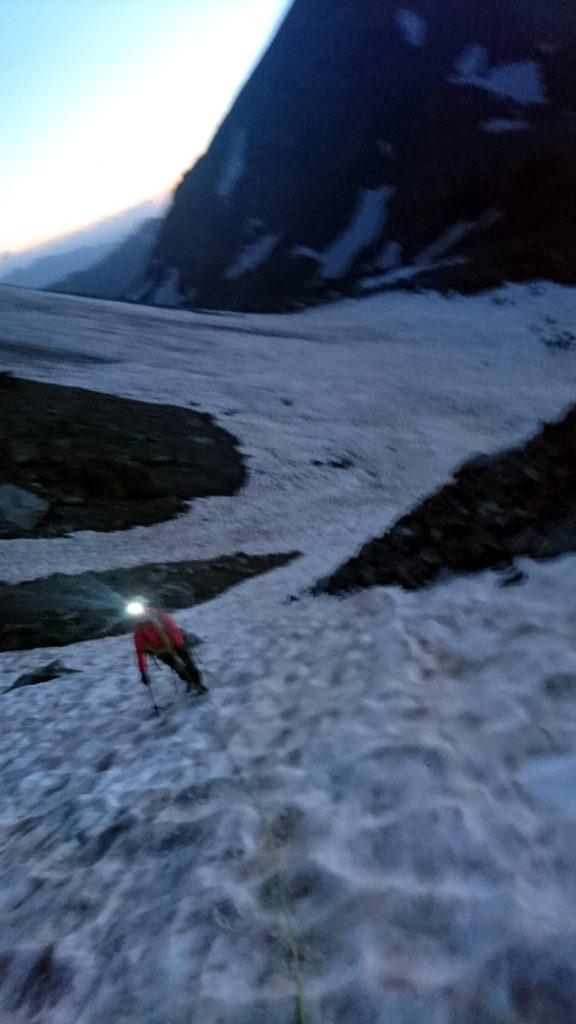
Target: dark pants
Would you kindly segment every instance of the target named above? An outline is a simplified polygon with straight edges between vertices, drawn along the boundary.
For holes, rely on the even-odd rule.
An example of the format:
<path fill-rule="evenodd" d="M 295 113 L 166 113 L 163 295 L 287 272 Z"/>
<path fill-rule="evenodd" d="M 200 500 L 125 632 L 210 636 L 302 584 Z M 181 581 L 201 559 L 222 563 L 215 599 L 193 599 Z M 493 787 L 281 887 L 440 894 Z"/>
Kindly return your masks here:
<path fill-rule="evenodd" d="M 186 646 L 181 646 L 173 649 L 155 653 L 154 656 L 172 669 L 182 680 L 186 682 L 186 687 L 189 691 L 193 686 L 200 692 L 205 692 L 206 688 L 203 683 L 200 673 L 194 661 L 191 653 Z"/>

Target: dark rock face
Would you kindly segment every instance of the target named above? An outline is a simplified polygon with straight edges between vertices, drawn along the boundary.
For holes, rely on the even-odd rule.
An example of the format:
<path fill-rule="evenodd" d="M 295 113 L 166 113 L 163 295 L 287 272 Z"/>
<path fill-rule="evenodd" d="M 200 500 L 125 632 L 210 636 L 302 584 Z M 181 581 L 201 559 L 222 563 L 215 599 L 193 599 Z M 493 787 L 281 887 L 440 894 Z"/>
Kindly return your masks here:
<path fill-rule="evenodd" d="M 454 0 L 296 0 L 272 44 L 240 94 L 206 154 L 182 180 L 161 229 L 143 301 L 249 310 L 288 308 L 335 294 L 359 294 L 388 285 L 390 272 L 410 270 L 423 285 L 472 291 L 510 281 L 544 277 L 567 283 L 576 282 L 576 211 L 576 7 L 567 0 L 488 0 L 475 4 Z M 457 255 L 466 261 L 438 267 L 439 263 Z"/>
<path fill-rule="evenodd" d="M 247 475 L 233 436 L 215 424 L 210 416 L 183 408 L 134 401 L 80 389 L 30 381 L 4 375 L 0 379 L 0 538 L 23 536 L 55 536 L 77 530 L 115 530 L 167 520 L 185 509 L 187 500 L 197 497 L 234 494 L 243 484 Z"/>
<path fill-rule="evenodd" d="M 288 563 L 296 556 L 297 552 L 265 555 L 249 555 L 240 553 L 204 561 L 145 564 L 132 568 L 73 575 L 57 574 L 17 584 L 0 583 L 0 651 L 19 650 L 47 646 L 58 646 L 128 632 L 131 626 L 124 613 L 125 602 L 136 594 L 145 594 L 153 604 L 170 611 L 188 607 L 212 599 L 242 581 Z"/>
<path fill-rule="evenodd" d="M 129 236 L 134 234 L 145 221 L 155 218 L 159 222 L 165 204 L 158 200 L 147 200 L 134 206 L 67 235 L 39 245 L 19 254 L 0 253 L 0 283 L 26 288 L 43 289 L 74 274 L 96 266 L 123 243 Z"/>
<path fill-rule="evenodd" d="M 47 514 L 49 507 L 48 502 L 41 498 L 12 484 L 0 484 L 0 529 L 9 530 L 14 529 L 28 532 L 33 531 Z"/>
<path fill-rule="evenodd" d="M 425 500 L 396 523 L 387 534 L 366 544 L 359 554 L 318 585 L 317 590 L 334 594 L 374 585 L 399 585 L 407 589 L 418 589 L 449 573 L 473 572 L 488 568 L 499 569 L 509 567 L 517 556 L 528 555 L 537 559 L 551 558 L 568 551 L 576 551 L 576 406 L 560 422 L 548 424 L 526 445 L 501 454 L 475 457 L 463 465 L 454 475 L 453 481 Z M 513 575 L 503 578 L 507 585 L 521 583 L 523 579 Z"/>

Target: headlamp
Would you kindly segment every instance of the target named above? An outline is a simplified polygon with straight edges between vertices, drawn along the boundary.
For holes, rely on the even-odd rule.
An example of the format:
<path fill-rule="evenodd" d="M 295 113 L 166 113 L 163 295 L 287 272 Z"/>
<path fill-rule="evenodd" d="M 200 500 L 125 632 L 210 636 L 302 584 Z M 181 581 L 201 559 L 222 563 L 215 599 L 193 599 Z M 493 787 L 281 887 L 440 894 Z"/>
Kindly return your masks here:
<path fill-rule="evenodd" d="M 128 602 L 126 606 L 126 613 L 131 616 L 136 617 L 140 616 L 144 614 L 146 610 L 146 605 L 141 599 L 135 599 Z"/>

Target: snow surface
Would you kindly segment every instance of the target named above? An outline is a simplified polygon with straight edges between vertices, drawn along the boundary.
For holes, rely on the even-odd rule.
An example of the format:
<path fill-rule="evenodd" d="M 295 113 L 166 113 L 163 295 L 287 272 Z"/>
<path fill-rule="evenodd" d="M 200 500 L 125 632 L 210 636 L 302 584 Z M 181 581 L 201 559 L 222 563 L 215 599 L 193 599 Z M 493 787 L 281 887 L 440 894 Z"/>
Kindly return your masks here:
<path fill-rule="evenodd" d="M 230 280 L 235 280 L 245 273 L 256 268 L 266 261 L 276 247 L 279 241 L 281 236 L 277 234 L 270 233 L 262 236 L 256 239 L 244 247 L 232 264 L 226 271 L 224 275 L 225 279 Z"/>
<path fill-rule="evenodd" d="M 514 941 L 572 931 L 576 898 L 573 818 L 522 781 L 537 758 L 575 756 L 576 703 L 547 681 L 576 674 L 575 557 L 538 566 L 526 560 L 527 584 L 501 590 L 493 573 L 449 581 L 416 595 L 380 588 L 339 601 L 325 597 L 286 603 L 440 483 L 463 458 L 522 440 L 574 399 L 576 358 L 548 351 L 530 330 L 548 314 L 568 329 L 576 320 L 576 292 L 543 284 L 472 298 L 393 294 L 287 316 L 197 315 L 0 288 L 1 335 L 39 348 L 18 371 L 28 376 L 153 401 L 198 405 L 236 433 L 249 460 L 250 480 L 239 496 L 198 500 L 176 521 L 110 535 L 86 533 L 50 540 L 13 540 L 0 544 L 0 578 L 18 580 L 56 571 L 114 568 L 149 561 L 299 548 L 303 558 L 177 617 L 206 640 L 202 650 L 211 698 L 190 708 L 184 697 L 158 721 L 150 717 L 127 637 L 0 657 L 3 684 L 56 655 L 79 674 L 4 696 L 0 867 L 1 951 L 16 956 L 0 987 L 3 1024 L 196 1024 L 294 1024 L 294 983 L 260 807 L 274 830 L 300 958 L 309 1024 L 478 1024 L 465 1007 L 471 978 L 485 959 Z M 36 1016 L 19 996 L 29 964 L 50 944 L 60 970 L 55 1000 Z M 311 462 L 344 455 L 353 460 L 348 471 L 315 466 Z M 77 355 L 121 356 L 123 364 L 82 363 Z M 62 363 L 41 361 L 45 345 L 57 346 Z"/>
<path fill-rule="evenodd" d="M 406 7 L 402 7 L 397 10 L 396 18 L 397 22 L 406 41 L 412 45 L 418 47 L 423 47 L 426 41 L 428 30 L 427 23 L 425 19 L 412 9 Z"/>
<path fill-rule="evenodd" d="M 519 61 L 490 67 L 489 52 L 477 44 L 465 50 L 456 63 L 457 74 L 449 80 L 456 84 L 473 85 L 504 97 L 513 99 L 523 104 L 540 104 L 546 102 L 541 66 L 534 60 Z"/>
<path fill-rule="evenodd" d="M 326 278 L 337 278 L 343 276 L 351 266 L 354 259 L 362 250 L 379 236 L 386 221 L 389 203 L 395 191 L 394 187 L 385 186 L 375 189 L 362 189 L 359 194 L 356 208 L 349 225 L 339 238 L 323 251 L 320 256 Z"/>
<path fill-rule="evenodd" d="M 245 129 L 241 129 L 236 134 L 231 143 L 230 151 L 227 162 L 224 167 L 219 181 L 216 188 L 217 194 L 223 199 L 228 200 L 239 183 L 244 172 L 246 162 L 247 142 L 247 134 Z"/>
<path fill-rule="evenodd" d="M 535 796 L 556 805 L 576 817 L 576 756 L 564 756 L 557 757 L 544 757 L 531 759 L 522 769 L 518 775 L 520 783 Z"/>

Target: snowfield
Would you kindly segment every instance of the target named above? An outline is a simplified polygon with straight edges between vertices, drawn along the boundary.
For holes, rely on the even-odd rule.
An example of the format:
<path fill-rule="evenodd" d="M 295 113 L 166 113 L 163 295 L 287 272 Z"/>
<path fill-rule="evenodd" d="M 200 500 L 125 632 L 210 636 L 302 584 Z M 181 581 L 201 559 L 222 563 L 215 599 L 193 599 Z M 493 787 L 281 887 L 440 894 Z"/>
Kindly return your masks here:
<path fill-rule="evenodd" d="M 472 298 L 393 294 L 286 316 L 196 315 L 0 288 L 0 367 L 29 377 L 153 401 L 197 405 L 239 437 L 251 476 L 239 496 L 197 500 L 187 514 L 169 523 L 112 534 L 83 533 L 60 539 L 2 541 L 0 578 L 17 582 L 53 572 L 113 568 L 151 561 L 299 549 L 304 557 L 176 617 L 206 640 L 202 652 L 211 698 L 191 704 L 183 695 L 156 720 L 138 683 L 129 637 L 0 657 L 3 686 L 56 655 L 80 673 L 3 696 L 0 825 L 0 1022 L 13 1024 L 295 1024 L 296 990 L 291 931 L 298 951 L 306 1021 L 315 1024 L 567 1024 L 576 1018 L 573 939 L 576 904 L 575 736 L 576 716 L 576 558 L 567 556 L 544 565 L 522 562 L 528 581 L 504 590 L 493 573 L 452 580 L 416 594 L 378 588 L 337 601 L 324 596 L 288 603 L 446 479 L 465 457 L 520 441 L 575 400 L 576 353 L 549 351 L 535 330 L 575 329 L 576 292 L 543 284 Z M 484 966 L 515 946 L 512 960 Z M 523 971 L 521 990 L 508 979 Z"/>

